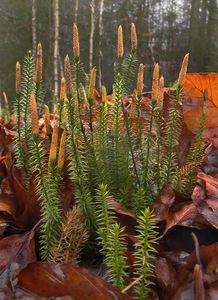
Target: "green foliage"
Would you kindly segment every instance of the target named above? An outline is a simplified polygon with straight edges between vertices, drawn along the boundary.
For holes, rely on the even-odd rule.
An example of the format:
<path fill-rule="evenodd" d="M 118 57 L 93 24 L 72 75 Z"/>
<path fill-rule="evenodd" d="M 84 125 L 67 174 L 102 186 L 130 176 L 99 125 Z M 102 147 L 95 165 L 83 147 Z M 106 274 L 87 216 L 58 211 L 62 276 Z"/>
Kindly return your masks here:
<path fill-rule="evenodd" d="M 122 72 L 124 84 L 124 92 L 127 96 L 128 95 L 131 93 L 131 88 L 132 82 L 135 78 L 136 72 L 137 74 L 138 61 L 136 51 L 136 49 L 132 49 L 128 55 L 127 56 L 124 62 L 124 66 Z"/>
<path fill-rule="evenodd" d="M 181 184 L 181 191 L 186 197 L 190 197 L 192 193 L 196 183 L 197 177 L 197 171 L 201 164 L 203 153 L 203 138 L 204 126 L 206 121 L 206 117 L 205 104 L 204 105 L 200 122 L 199 128 L 193 141 L 192 142 L 191 146 L 187 160 L 187 164 L 191 166 L 187 176 L 181 179 L 182 183 Z"/>
<path fill-rule="evenodd" d="M 69 133 L 67 140 L 67 151 L 69 155 L 69 159 L 70 161 L 69 165 L 70 169 L 70 175 L 71 179 L 75 186 L 75 192 L 76 202 L 79 209 L 84 216 L 86 216 L 86 220 L 88 228 L 94 233 L 96 224 L 95 217 L 95 213 L 92 200 L 90 191 L 89 186 L 87 162 L 86 163 L 85 157 L 84 148 L 81 141 L 81 135 L 79 139 L 78 133 L 80 126 L 73 118 L 75 111 L 75 104 L 76 100 L 72 94 L 72 98 L 66 100 L 67 120 L 68 120 L 67 124 L 67 128 Z"/>
<path fill-rule="evenodd" d="M 31 51 L 28 51 L 27 55 L 25 56 L 24 63 L 22 78 L 21 87 L 21 93 L 16 95 L 15 104 L 15 111 L 17 115 L 17 124 L 16 139 L 15 141 L 16 145 L 15 149 L 15 154 L 18 166 L 23 169 L 25 177 L 26 188 L 28 189 L 29 185 L 29 181 L 31 176 L 29 155 L 28 154 L 29 148 L 32 142 L 31 139 L 31 128 L 29 116 L 30 114 L 30 96 L 33 89 L 33 73 L 34 69 L 33 58 Z"/>
<path fill-rule="evenodd" d="M 61 233 L 62 214 L 60 194 L 59 190 L 60 188 L 60 180 L 58 171 L 56 165 L 52 162 L 49 167 L 47 175 L 43 178 L 44 182 L 45 190 L 43 190 L 43 198 L 41 202 L 42 206 L 41 212 L 42 222 L 43 220 L 40 230 L 41 235 L 40 239 L 41 249 L 41 254 L 43 258 L 47 260 L 51 260 L 55 246 L 60 237 Z"/>
<path fill-rule="evenodd" d="M 80 85 L 80 84 L 85 87 L 87 87 L 87 77 L 88 77 L 84 70 L 84 68 L 83 64 L 79 58 L 74 58 L 73 67 L 72 66 L 73 73 L 75 76 L 73 82 L 76 86 L 77 91 L 78 90 Z"/>
<path fill-rule="evenodd" d="M 125 136 L 123 136 L 121 132 L 122 112 L 123 83 L 122 75 L 117 74 L 117 78 L 114 85 L 114 105 L 112 113 L 112 130 L 111 143 L 109 144 L 110 150 L 110 158 L 111 170 L 110 179 L 112 192 L 115 197 L 120 198 L 121 196 L 121 189 L 125 187 L 128 182 L 129 176 L 128 166 L 129 164 L 129 156 L 125 154 L 128 148 L 126 141 Z"/>
<path fill-rule="evenodd" d="M 145 299 L 145 295 L 149 292 L 152 284 L 152 278 L 155 264 L 153 258 L 154 254 L 156 251 L 154 247 L 155 243 L 157 227 L 155 224 L 155 216 L 149 208 L 146 208 L 141 214 L 138 219 L 138 233 L 137 238 L 138 240 L 136 244 L 136 249 L 134 254 L 135 256 L 135 270 L 136 268 L 135 275 L 141 278 L 136 285 L 135 290 L 136 296 L 137 294 L 137 299 Z"/>
<path fill-rule="evenodd" d="M 127 248 L 124 235 L 124 228 L 121 228 L 119 224 L 117 223 L 116 223 L 111 226 L 111 229 L 109 230 L 108 237 L 105 252 L 105 261 L 107 268 L 107 273 L 109 277 L 109 281 L 114 285 L 121 289 L 123 289 L 125 285 L 125 279 L 127 275 L 127 261 L 125 255 Z"/>
<path fill-rule="evenodd" d="M 157 133 L 156 144 L 157 150 L 156 167 L 156 171 L 155 176 L 157 184 L 157 192 L 159 192 L 161 188 L 161 162 L 163 158 L 162 149 L 162 145 L 164 144 L 163 137 L 163 126 L 162 122 L 163 118 L 163 110 L 161 107 L 157 107 L 156 111 L 157 127 Z"/>
<path fill-rule="evenodd" d="M 51 162 L 47 172 L 44 164 L 45 158 L 45 152 L 41 141 L 40 140 L 39 135 L 34 135 L 33 133 L 33 137 L 30 152 L 30 156 L 32 163 L 32 172 L 36 173 L 35 183 L 36 185 L 36 192 L 39 198 L 41 206 L 41 212 L 42 224 L 40 228 L 40 234 L 41 254 L 42 258 L 46 260 L 50 260 L 53 254 L 53 250 L 60 236 L 60 231 L 62 219 L 61 218 L 61 212 L 60 191 L 59 193 L 61 176 L 58 171 L 56 167 L 55 162 Z"/>
<path fill-rule="evenodd" d="M 101 176 L 102 182 L 106 182 L 108 177 L 107 162 L 107 154 L 108 134 L 108 111 L 109 109 L 107 103 L 102 102 L 100 105 L 99 110 L 99 123 L 97 132 L 95 137 L 94 138 L 96 141 L 95 149 L 98 162 L 99 162 L 99 168 L 101 172 Z"/>
<path fill-rule="evenodd" d="M 138 215 L 139 215 L 146 205 L 146 195 L 145 191 L 143 187 L 139 187 L 137 191 L 133 200 L 134 200 L 133 203 L 132 208 L 135 214 Z"/>
<path fill-rule="evenodd" d="M 43 84 L 42 80 L 40 81 L 35 83 L 35 95 L 38 106 L 39 114 L 41 115 L 43 113 L 44 105 L 44 95 Z"/>
<path fill-rule="evenodd" d="M 111 209 L 111 206 L 109 200 L 109 193 L 107 185 L 103 184 L 100 184 L 96 194 L 97 215 L 97 226 L 101 244 L 103 248 L 102 250 L 104 254 L 107 248 L 108 241 L 110 228 L 112 224 L 114 221 L 114 214 Z"/>
<path fill-rule="evenodd" d="M 164 137 L 164 142 L 166 149 L 162 167 L 162 183 L 167 182 L 173 184 L 175 180 L 176 171 L 177 163 L 177 158 L 175 148 L 179 142 L 179 138 L 181 130 L 182 110 L 181 112 L 182 98 L 182 88 L 178 83 L 175 87 L 175 91 L 171 92 L 170 97 L 171 95 L 170 102 L 170 107 L 168 113 L 168 117 L 166 121 L 166 126 L 165 130 L 166 134 Z"/>
<path fill-rule="evenodd" d="M 152 100 L 151 109 L 149 116 L 149 121 L 147 130 L 147 134 L 145 138 L 145 150 L 144 155 L 142 159 L 143 169 L 143 181 L 145 192 L 146 198 L 149 204 L 150 203 L 152 202 L 152 182 L 154 175 L 154 166 L 153 168 L 154 163 L 154 159 L 153 157 L 154 153 L 152 150 L 154 149 L 155 141 L 152 132 L 154 125 L 154 120 L 156 104 L 156 100 Z"/>

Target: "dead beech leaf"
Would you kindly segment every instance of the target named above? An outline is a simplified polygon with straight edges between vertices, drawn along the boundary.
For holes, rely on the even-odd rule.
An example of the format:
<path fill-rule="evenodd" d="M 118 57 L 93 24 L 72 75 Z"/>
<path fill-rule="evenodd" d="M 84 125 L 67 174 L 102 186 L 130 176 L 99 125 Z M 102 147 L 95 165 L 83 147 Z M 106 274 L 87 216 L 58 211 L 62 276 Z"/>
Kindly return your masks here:
<path fill-rule="evenodd" d="M 14 235 L 4 238 L 0 242 L 0 299 L 14 299 L 16 298 L 14 294 L 16 289 L 17 283 L 17 276 L 22 269 L 26 267 L 27 264 L 36 260 L 35 248 L 34 237 L 34 233 L 35 227 L 32 231 L 27 233 L 18 235 Z"/>
<path fill-rule="evenodd" d="M 4 125 L 0 124 L 0 148 L 7 148 L 12 149 L 13 142 L 15 137 L 15 131 L 10 130 L 5 127 Z"/>
<path fill-rule="evenodd" d="M 194 268 L 193 277 L 194 275 L 194 291 L 195 299 L 204 300 L 205 298 L 205 292 L 203 280 L 203 275 L 202 270 L 200 265 L 196 264 Z"/>
<path fill-rule="evenodd" d="M 0 194 L 0 213 L 4 215 L 6 218 L 5 213 L 9 216 L 13 218 L 14 218 L 16 213 L 16 209 L 17 205 L 16 204 L 16 200 L 12 195 L 6 194 Z"/>
<path fill-rule="evenodd" d="M 193 282 L 189 283 L 187 279 L 183 284 L 180 284 L 179 288 L 175 291 L 174 295 L 169 299 L 171 300 L 194 300 L 194 289 Z M 167 298 L 166 300 L 168 300 Z"/>
<path fill-rule="evenodd" d="M 214 243 L 214 244 L 207 246 L 200 246 L 199 251 L 200 258 L 202 266 L 202 267 L 208 274 L 211 273 L 216 273 L 216 271 L 218 264 L 218 243 Z M 180 281 L 184 280 L 187 276 L 188 272 L 193 271 L 194 267 L 198 262 L 197 261 L 195 249 L 186 259 L 186 263 L 183 265 L 178 269 L 179 279 Z"/>
<path fill-rule="evenodd" d="M 217 213 L 208 207 L 206 203 L 202 203 L 198 210 L 199 212 L 210 225 L 217 229 L 218 229 L 218 213 Z"/>
<path fill-rule="evenodd" d="M 206 200 L 208 207 L 212 209 L 217 215 L 218 213 L 218 203 L 217 198 L 215 198 L 209 197 L 211 198 L 207 198 Z"/>
<path fill-rule="evenodd" d="M 157 258 L 155 272 L 158 286 L 158 290 L 161 296 L 165 299 L 170 299 L 171 296 L 174 290 L 178 288 L 179 283 L 177 279 L 176 272 L 176 271 L 171 263 L 167 259 L 163 257 L 161 257 Z"/>
<path fill-rule="evenodd" d="M 212 139 L 211 144 L 206 148 L 205 153 L 205 158 L 203 164 L 203 170 L 205 174 L 211 175 L 218 178 L 218 148 L 215 147 L 213 141 L 215 139 Z M 218 133 L 218 128 L 217 131 Z"/>
<path fill-rule="evenodd" d="M 110 200 L 112 208 L 115 212 L 119 223 L 120 223 L 122 227 L 125 227 L 125 232 L 130 239 L 130 241 L 131 239 L 134 243 L 135 241 L 134 235 L 136 234 L 135 227 L 137 223 L 137 217 L 131 211 L 126 208 L 121 204 L 117 201 L 112 198 L 110 198 Z"/>
<path fill-rule="evenodd" d="M 22 270 L 18 277 L 18 284 L 19 288 L 41 297 L 58 297 L 71 296 L 75 300 L 88 300 L 92 299 L 99 300 L 111 300 L 116 299 L 125 300 L 132 299 L 128 296 L 122 293 L 117 289 L 85 269 L 68 264 L 55 264 L 43 262 L 32 262 L 23 270 Z"/>
<path fill-rule="evenodd" d="M 30 229 L 33 226 L 39 221 L 40 217 L 40 207 L 39 203 L 38 198 L 35 192 L 34 177 L 34 175 L 32 176 L 30 184 L 30 188 L 29 191 L 26 190 L 23 184 L 22 176 L 23 177 L 21 170 L 18 169 L 13 166 L 11 175 L 12 177 L 12 184 L 17 204 L 17 213 L 15 221 L 16 221 L 17 226 L 24 228 Z"/>
<path fill-rule="evenodd" d="M 216 178 L 210 175 L 208 175 L 202 172 L 199 172 L 197 177 L 205 183 L 206 194 L 208 197 L 217 198 L 218 200 L 218 178 Z"/>
<path fill-rule="evenodd" d="M 186 81 L 183 87 L 183 91 L 185 96 L 183 108 L 185 122 L 190 129 L 195 129 L 199 127 L 200 117 L 202 113 L 203 97 L 204 90 L 208 89 L 208 101 L 209 99 L 207 110 L 207 118 L 205 126 L 207 128 L 211 128 L 218 127 L 218 74 L 214 74 L 187 74 Z"/>
<path fill-rule="evenodd" d="M 34 239 L 34 230 L 33 231 L 22 234 L 16 235 L 12 235 L 8 237 L 6 237 L 0 240 L 0 282 L 2 281 L 1 276 L 4 270 L 10 266 L 12 262 L 15 262 L 19 264 L 21 268 L 23 268 L 29 263 L 36 260 L 35 248 Z"/>
<path fill-rule="evenodd" d="M 193 203 L 187 202 L 182 203 L 184 204 L 180 204 L 178 210 L 170 212 L 167 219 L 166 220 L 166 227 L 164 233 L 165 234 L 173 227 L 177 225 L 190 226 L 198 213 L 196 207 Z"/>
<path fill-rule="evenodd" d="M 213 227 L 217 229 L 218 229 L 218 203 L 217 205 L 218 200 L 217 198 L 213 198 L 210 194 L 211 194 L 211 189 L 212 191 L 216 190 L 213 185 L 207 183 L 202 180 L 204 183 L 204 187 L 200 186 L 202 185 L 197 185 L 194 190 L 192 196 L 193 203 L 194 203 L 198 212 L 200 217 L 204 217 L 202 218 L 204 219 L 200 218 L 200 223 L 203 224 L 207 225 L 209 224 Z M 208 184 L 209 186 L 209 192 L 208 189 Z M 211 176 L 209 178 L 211 181 Z M 209 199 L 208 197 L 209 194 Z"/>
<path fill-rule="evenodd" d="M 165 184 L 161 190 L 155 201 L 153 205 L 153 210 L 154 208 L 155 215 L 158 221 L 162 221 L 166 219 L 169 213 L 169 210 L 175 201 L 175 192 L 172 187 L 168 184 Z"/>
<path fill-rule="evenodd" d="M 0 154 L 0 163 L 7 159 L 8 157 L 8 155 L 2 156 Z"/>
<path fill-rule="evenodd" d="M 193 134 L 187 126 L 184 121 L 184 117 L 182 120 L 181 127 L 181 132 L 179 138 L 179 142 L 177 146 L 176 147 L 177 156 L 179 165 L 181 166 L 185 165 L 187 156 L 189 152 L 192 140 L 193 140 Z"/>

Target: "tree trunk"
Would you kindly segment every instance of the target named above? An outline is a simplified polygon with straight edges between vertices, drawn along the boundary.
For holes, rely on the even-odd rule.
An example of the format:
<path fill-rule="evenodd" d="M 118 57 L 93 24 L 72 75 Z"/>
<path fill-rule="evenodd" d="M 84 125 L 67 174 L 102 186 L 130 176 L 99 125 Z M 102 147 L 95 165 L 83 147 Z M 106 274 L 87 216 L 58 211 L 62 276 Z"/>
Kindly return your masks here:
<path fill-rule="evenodd" d="M 78 8 L 79 0 L 76 0 L 75 5 L 75 16 L 74 14 L 75 21 L 74 21 L 77 25 L 78 19 Z"/>
<path fill-rule="evenodd" d="M 36 56 L 36 52 L 37 40 L 36 25 L 36 0 L 32 0 L 32 47 L 34 56 Z"/>
<path fill-rule="evenodd" d="M 59 70 L 58 66 L 59 60 L 59 0 L 53 0 L 53 7 L 54 25 L 54 49 L 53 56 L 54 74 L 54 91 L 56 95 L 58 95 L 59 77 Z"/>
<path fill-rule="evenodd" d="M 90 4 L 91 12 L 91 22 L 90 31 L 89 48 L 89 69 L 91 70 L 93 66 L 93 42 L 95 26 L 95 0 L 92 0 Z"/>
<path fill-rule="evenodd" d="M 201 41 L 201 34 L 199 33 L 200 23 L 200 15 L 199 17 L 200 11 L 200 1 L 198 0 L 192 0 L 191 13 L 190 21 L 189 38 L 189 48 L 192 59 L 190 63 L 190 66 L 192 70 L 196 72 L 200 71 L 199 68 L 201 64 L 201 48 L 203 42 L 205 41 Z"/>
<path fill-rule="evenodd" d="M 98 61 L 99 69 L 99 89 L 101 89 L 102 81 L 102 68 L 101 64 L 103 55 L 102 52 L 102 44 L 103 28 L 103 14 L 104 4 L 104 0 L 102 0 L 100 1 L 99 16 L 99 47 L 99 57 Z"/>
<path fill-rule="evenodd" d="M 217 40 L 218 34 L 218 5 L 217 0 L 209 0 L 209 15 L 208 20 L 207 41 L 207 56 L 205 62 L 206 60 L 206 71 L 209 72 L 214 72 L 217 70 L 218 64 L 218 38 Z"/>

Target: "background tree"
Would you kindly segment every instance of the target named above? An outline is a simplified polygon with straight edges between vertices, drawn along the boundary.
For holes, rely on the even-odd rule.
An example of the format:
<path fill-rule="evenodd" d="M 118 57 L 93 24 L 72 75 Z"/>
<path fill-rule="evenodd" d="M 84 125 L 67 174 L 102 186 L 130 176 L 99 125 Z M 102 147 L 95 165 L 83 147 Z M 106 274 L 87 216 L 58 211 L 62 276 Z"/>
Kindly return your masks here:
<path fill-rule="evenodd" d="M 54 51 L 53 55 L 54 59 L 54 91 L 56 95 L 58 95 L 59 77 L 59 70 L 58 66 L 59 62 L 59 0 L 55 0 L 53 1 L 54 23 Z"/>
<path fill-rule="evenodd" d="M 36 53 L 37 39 L 36 24 L 36 2 L 37 4 L 36 0 L 32 0 L 32 38 L 33 52 L 34 56 Z"/>
<path fill-rule="evenodd" d="M 123 25 L 125 53 L 130 46 L 130 22 L 136 22 L 138 37 L 138 60 L 145 65 L 146 90 L 150 90 L 151 71 L 155 62 L 159 62 L 162 67 L 161 72 L 164 76 L 168 85 L 174 79 L 180 66 L 181 59 L 185 53 L 190 52 L 190 62 L 189 72 L 218 72 L 218 0 L 153 0 L 122 0 L 118 1 L 112 0 L 105 1 L 101 0 L 34 0 L 30 1 L 26 0 L 19 1 L 15 0 L 0 0 L 0 34 L 1 38 L 0 51 L 1 62 L 0 69 L 0 95 L 5 89 L 9 99 L 13 100 L 14 94 L 14 67 L 17 60 L 21 61 L 27 50 L 35 48 L 35 41 L 43 44 L 43 56 L 44 62 L 43 75 L 45 79 L 45 90 L 58 89 L 58 82 L 61 76 L 63 59 L 67 53 L 72 59 L 72 26 L 74 22 L 78 23 L 80 33 L 81 53 L 87 73 L 91 65 L 98 66 L 99 84 L 106 84 L 109 92 L 111 91 L 111 75 L 114 71 L 114 67 L 111 62 L 116 53 L 117 26 Z M 95 31 L 91 30 L 93 20 L 91 16 L 95 17 Z M 54 48 L 58 45 L 59 49 L 54 56 Z M 51 95 L 47 92 L 46 97 L 49 101 Z M 95 2 L 95 13 L 91 8 Z M 37 16 L 36 23 L 34 19 L 34 11 Z M 54 63 L 57 67 L 54 73 Z M 59 10 L 59 20 L 57 19 Z M 59 4 L 58 10 L 56 4 Z"/>

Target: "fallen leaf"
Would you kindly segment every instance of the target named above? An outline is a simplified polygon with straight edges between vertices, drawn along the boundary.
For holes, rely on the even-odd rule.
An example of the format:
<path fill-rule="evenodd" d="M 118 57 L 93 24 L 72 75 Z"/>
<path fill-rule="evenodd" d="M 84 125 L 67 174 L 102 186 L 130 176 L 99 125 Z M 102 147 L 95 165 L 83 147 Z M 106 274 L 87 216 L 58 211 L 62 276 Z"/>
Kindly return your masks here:
<path fill-rule="evenodd" d="M 196 206 L 192 203 L 188 202 L 184 202 L 176 207 L 177 210 L 170 212 L 167 219 L 166 220 L 166 227 L 164 231 L 164 234 L 176 225 L 190 226 L 193 224 L 193 220 L 194 220 L 198 212 L 197 213 Z"/>
<path fill-rule="evenodd" d="M 172 187 L 168 184 L 165 184 L 158 195 L 153 205 L 153 208 L 157 221 L 161 221 L 166 220 L 167 216 L 168 216 L 170 207 L 172 206 L 175 201 L 176 194 Z"/>
<path fill-rule="evenodd" d="M 4 194 L 0 194 L 0 213 L 5 217 L 7 217 L 14 218 L 16 214 L 17 205 L 16 200 L 12 195 Z"/>
<path fill-rule="evenodd" d="M 31 231 L 23 234 L 16 235 L 12 235 L 8 237 L 6 237 L 0 240 L 0 276 L 5 269 L 9 267 L 12 262 L 16 262 L 17 263 L 23 268 L 29 263 L 34 261 L 36 260 L 35 247 L 34 238 L 33 240 L 34 234 L 34 230 Z"/>
<path fill-rule="evenodd" d="M 183 87 L 183 91 L 185 96 L 184 101 L 183 109 L 185 122 L 189 129 L 195 129 L 199 127 L 200 118 L 202 113 L 203 100 L 203 96 L 204 90 L 208 89 L 208 97 L 207 118 L 205 128 L 209 128 L 218 127 L 218 74 L 214 74 L 210 73 L 211 74 L 187 74 L 186 81 Z"/>
<path fill-rule="evenodd" d="M 16 196 L 17 208 L 17 213 L 15 221 L 18 226 L 29 229 L 33 226 L 39 221 L 40 217 L 40 207 L 39 203 L 38 198 L 35 192 L 34 177 L 34 175 L 32 176 L 30 184 L 30 188 L 29 191 L 26 190 L 23 183 L 23 175 L 21 171 L 17 168 L 13 167 L 12 170 L 11 177 L 12 175 L 12 184 L 15 196 Z"/>
<path fill-rule="evenodd" d="M 200 265 L 196 264 L 194 268 L 193 276 L 194 278 L 194 299 L 203 300 L 205 299 L 205 290 L 204 286 L 202 270 Z"/>
<path fill-rule="evenodd" d="M 5 127 L 4 125 L 0 124 L 0 138 L 1 136 L 0 143 L 0 149 L 3 148 L 7 148 L 7 149 L 12 151 L 13 147 L 13 143 L 15 136 L 15 131 L 10 130 Z"/>
<path fill-rule="evenodd" d="M 172 265 L 166 258 L 161 257 L 157 259 L 155 270 L 156 278 L 158 286 L 159 297 L 160 295 L 161 299 L 170 299 L 173 293 L 178 287 L 179 282 L 178 281 L 176 277 L 176 271 Z"/>
<path fill-rule="evenodd" d="M 218 214 L 207 206 L 207 203 L 203 204 L 202 203 L 198 210 L 199 212 L 204 218 L 208 223 L 209 224 L 215 228 L 218 229 Z"/>
<path fill-rule="evenodd" d="M 216 178 L 210 175 L 208 175 L 202 172 L 199 172 L 198 174 L 198 178 L 204 182 L 205 184 L 206 191 L 207 197 L 211 197 L 216 198 L 218 199 L 218 178 Z"/>
<path fill-rule="evenodd" d="M 135 235 L 136 231 L 135 232 L 135 227 L 137 223 L 137 218 L 131 211 L 126 208 L 121 204 L 117 201 L 112 198 L 110 198 L 110 203 L 111 201 L 112 208 L 115 212 L 117 216 L 118 220 L 122 227 L 125 227 L 125 231 L 128 236 L 132 239 L 132 236 Z"/>
<path fill-rule="evenodd" d="M 41 297 L 58 297 L 71 296 L 75 300 L 88 300 L 92 299 L 99 300 L 110 300 L 117 299 L 124 300 L 131 299 L 130 297 L 122 293 L 116 288 L 112 286 L 95 275 L 89 272 L 85 269 L 68 264 L 56 264 L 41 262 L 32 262 L 23 270 L 22 270 L 18 277 L 18 287 Z"/>

